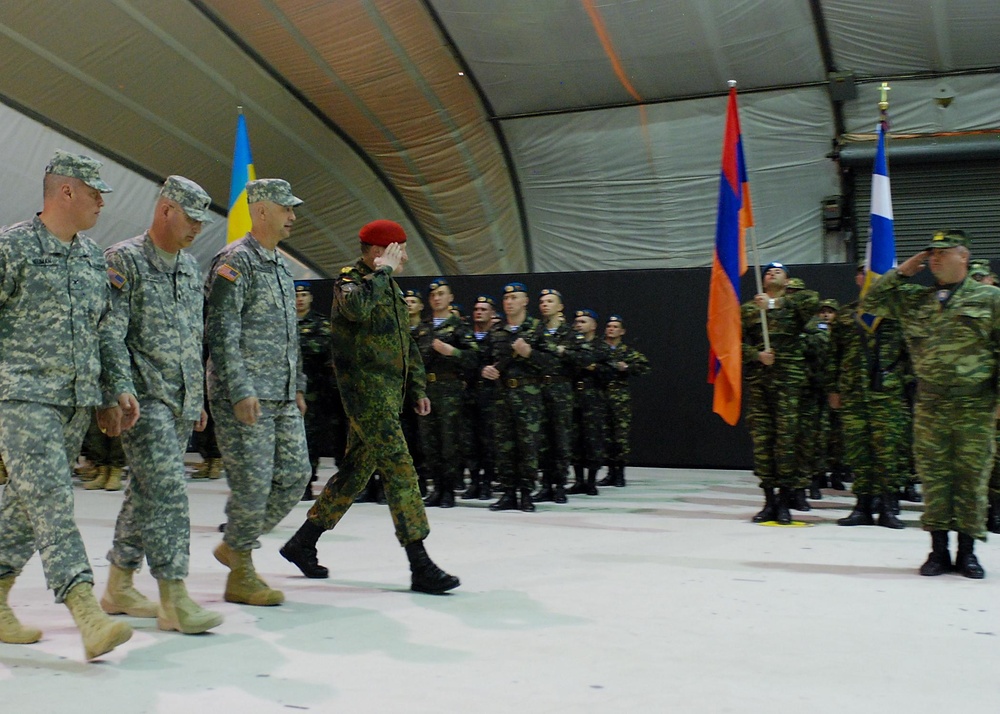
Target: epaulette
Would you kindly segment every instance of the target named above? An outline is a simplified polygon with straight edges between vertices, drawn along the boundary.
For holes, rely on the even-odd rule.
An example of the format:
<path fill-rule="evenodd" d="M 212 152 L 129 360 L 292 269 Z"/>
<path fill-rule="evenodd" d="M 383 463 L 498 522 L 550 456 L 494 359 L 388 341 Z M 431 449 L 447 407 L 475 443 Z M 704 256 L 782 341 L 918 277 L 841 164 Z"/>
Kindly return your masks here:
<path fill-rule="evenodd" d="M 355 267 L 351 266 L 346 266 L 341 269 L 341 275 L 347 274 L 353 271 Z"/>

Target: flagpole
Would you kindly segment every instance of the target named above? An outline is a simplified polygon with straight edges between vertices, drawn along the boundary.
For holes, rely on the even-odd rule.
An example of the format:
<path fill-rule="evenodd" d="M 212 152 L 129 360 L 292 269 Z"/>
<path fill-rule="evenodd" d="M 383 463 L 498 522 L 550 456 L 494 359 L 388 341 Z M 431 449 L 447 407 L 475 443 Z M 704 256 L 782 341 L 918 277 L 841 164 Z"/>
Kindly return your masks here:
<path fill-rule="evenodd" d="M 748 227 L 750 231 L 750 240 L 755 268 L 754 272 L 756 281 L 757 294 L 763 293 L 762 279 L 761 274 L 761 266 L 756 238 L 755 224 Z M 764 345 L 764 351 L 770 351 L 769 333 L 765 308 L 759 308 Z M 737 87 L 737 80 L 727 80 L 727 84 L 731 89 Z"/>

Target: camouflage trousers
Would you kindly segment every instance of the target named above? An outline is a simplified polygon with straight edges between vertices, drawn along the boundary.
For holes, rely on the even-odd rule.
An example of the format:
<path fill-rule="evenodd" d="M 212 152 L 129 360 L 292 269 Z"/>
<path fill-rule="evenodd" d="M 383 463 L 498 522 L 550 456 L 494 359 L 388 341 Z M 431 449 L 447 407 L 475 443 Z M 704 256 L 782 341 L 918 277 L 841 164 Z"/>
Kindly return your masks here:
<path fill-rule="evenodd" d="M 539 446 L 539 465 L 546 482 L 555 485 L 564 485 L 567 480 L 571 455 L 571 443 L 573 428 L 573 389 L 570 381 L 545 383 L 541 388 L 543 410 L 542 435 Z"/>
<path fill-rule="evenodd" d="M 338 471 L 330 479 L 308 512 L 308 521 L 327 530 L 333 529 L 353 504 L 355 498 L 365 487 L 373 473 L 377 471 L 381 478 L 398 541 L 403 546 L 425 539 L 430 530 L 417 481 L 417 475 L 402 430 L 400 416 L 388 411 L 377 415 L 366 415 L 363 425 L 351 418 L 346 454 Z"/>
<path fill-rule="evenodd" d="M 988 495 L 991 500 L 1000 499 L 1000 429 L 998 429 L 995 437 L 996 451 L 993 462 L 988 488 Z"/>
<path fill-rule="evenodd" d="M 905 484 L 907 474 L 901 472 L 900 452 L 906 439 L 907 430 L 903 412 L 908 408 L 900 392 L 870 393 L 862 395 L 844 395 L 840 418 L 846 452 L 846 460 L 856 474 L 851 491 L 858 495 L 878 495 L 895 491 L 900 486 Z"/>
<path fill-rule="evenodd" d="M 183 457 L 193 426 L 191 419 L 178 419 L 168 406 L 157 400 L 143 400 L 140 404 L 141 419 L 121 437 L 130 473 L 124 499 L 116 524 L 112 547 L 107 556 L 110 563 L 127 570 L 138 570 L 145 555 L 154 578 L 165 580 L 183 580 L 188 576 L 190 541 L 190 517 Z"/>
<path fill-rule="evenodd" d="M 96 466 L 124 467 L 126 462 L 121 437 L 110 437 L 100 431 L 96 418 L 95 411 L 83 441 L 82 450 L 83 454 Z"/>
<path fill-rule="evenodd" d="M 798 450 L 799 472 L 795 487 L 800 488 L 808 486 L 814 474 L 821 470 L 825 470 L 826 454 L 826 447 L 829 437 L 829 409 L 826 402 L 826 394 L 813 387 L 806 387 L 800 397 L 800 406 L 799 419 L 800 437 L 797 442 Z"/>
<path fill-rule="evenodd" d="M 480 379 L 467 396 L 463 435 L 465 461 L 472 475 L 484 472 L 492 481 L 494 474 L 494 422 L 493 413 L 495 401 L 496 385 L 489 380 Z"/>
<path fill-rule="evenodd" d="M 630 436 L 633 414 L 630 388 L 626 386 L 613 386 L 608 389 L 606 394 L 607 426 L 607 435 L 606 446 L 608 463 L 617 466 L 623 466 L 627 464 L 630 451 Z"/>
<path fill-rule="evenodd" d="M 93 574 L 80 533 L 74 519 L 74 500 L 71 468 L 79 453 L 83 438 L 91 419 L 92 408 L 63 407 L 22 401 L 0 401 L 0 453 L 8 470 L 9 480 L 0 502 L 0 578 L 10 574 L 18 575 L 36 550 L 40 556 L 48 587 L 54 592 L 56 602 L 61 603 L 71 588 L 81 582 L 93 583 Z"/>
<path fill-rule="evenodd" d="M 625 460 L 618 461 L 617 456 L 613 459 L 608 459 L 608 437 L 613 428 L 608 425 L 616 418 L 609 414 L 609 405 L 605 394 L 598 388 L 589 386 L 574 391 L 573 431 L 573 463 L 592 469 L 600 469 L 607 460 L 610 464 L 625 465 Z"/>
<path fill-rule="evenodd" d="M 456 380 L 430 382 L 427 386 L 427 395 L 432 405 L 432 412 L 418 419 L 422 450 L 426 463 L 428 476 L 442 480 L 442 488 L 455 488 L 462 479 L 461 428 L 464 393 L 464 383 Z"/>
<path fill-rule="evenodd" d="M 537 479 L 538 463 L 538 445 L 540 437 L 542 414 L 542 399 L 539 385 L 521 384 L 515 387 L 508 386 L 505 379 L 495 401 L 494 420 L 496 445 L 495 466 L 503 490 L 533 490 Z"/>
<path fill-rule="evenodd" d="M 791 381 L 783 385 L 780 380 L 770 380 L 763 382 L 748 382 L 747 387 L 747 409 L 746 414 L 753 446 L 754 472 L 759 479 L 763 488 L 785 487 L 794 489 L 800 481 L 798 443 L 799 433 L 799 402 L 802 390 L 798 383 Z"/>
<path fill-rule="evenodd" d="M 914 455 L 917 472 L 922 481 L 925 507 L 921 522 L 925 531 L 954 530 L 982 540 L 986 540 L 987 489 L 994 456 L 996 423 L 994 416 L 997 401 L 995 395 L 936 398 L 918 392 L 914 418 Z"/>
<path fill-rule="evenodd" d="M 260 547 L 259 536 L 272 530 L 291 510 L 300 499 L 311 474 L 302 416 L 294 401 L 260 400 L 262 414 L 252 426 L 237 421 L 229 400 L 211 400 L 210 405 L 216 428 L 216 437 L 223 460 L 231 493 L 226 505 L 227 523 L 224 540 L 233 550 L 242 551 Z"/>

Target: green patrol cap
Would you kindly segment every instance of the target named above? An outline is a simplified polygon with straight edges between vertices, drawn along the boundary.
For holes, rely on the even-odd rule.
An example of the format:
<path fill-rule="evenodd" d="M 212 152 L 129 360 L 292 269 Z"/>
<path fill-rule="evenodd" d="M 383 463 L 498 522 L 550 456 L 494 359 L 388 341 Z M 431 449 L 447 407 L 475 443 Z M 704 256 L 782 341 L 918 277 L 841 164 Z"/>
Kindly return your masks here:
<path fill-rule="evenodd" d="M 806 285 L 802 279 L 797 277 L 789 278 L 786 284 L 786 289 L 799 290 L 805 289 Z"/>
<path fill-rule="evenodd" d="M 103 163 L 82 154 L 76 154 L 57 149 L 46 168 L 45 173 L 75 178 L 83 182 L 87 185 L 103 193 L 107 193 L 114 190 L 100 178 L 99 171 Z"/>
<path fill-rule="evenodd" d="M 266 200 L 285 207 L 301 205 L 304 201 L 293 195 L 291 187 L 287 181 L 280 179 L 259 179 L 247 183 L 246 188 L 248 204 Z"/>
<path fill-rule="evenodd" d="M 989 268 L 981 265 L 975 265 L 970 268 L 968 274 L 969 277 L 975 280 L 980 281 L 991 274 Z"/>
<path fill-rule="evenodd" d="M 960 246 L 968 248 L 970 245 L 970 240 L 964 231 L 956 229 L 949 229 L 936 232 L 924 250 L 955 248 Z"/>
<path fill-rule="evenodd" d="M 819 309 L 828 308 L 837 311 L 840 309 L 839 302 L 835 299 L 823 299 L 819 304 Z"/>
<path fill-rule="evenodd" d="M 184 177 L 177 175 L 172 175 L 167 177 L 160 191 L 160 196 L 173 201 L 180 205 L 185 214 L 192 220 L 202 222 L 211 222 L 213 218 L 209 210 L 211 198 L 200 185 Z"/>

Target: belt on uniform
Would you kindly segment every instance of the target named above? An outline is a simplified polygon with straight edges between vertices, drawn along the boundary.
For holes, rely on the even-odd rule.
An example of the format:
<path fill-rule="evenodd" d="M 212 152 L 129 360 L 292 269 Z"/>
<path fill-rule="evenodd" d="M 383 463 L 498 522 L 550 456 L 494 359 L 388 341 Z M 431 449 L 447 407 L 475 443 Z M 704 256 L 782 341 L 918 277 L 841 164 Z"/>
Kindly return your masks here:
<path fill-rule="evenodd" d="M 456 381 L 461 380 L 460 376 L 456 374 L 427 372 L 426 377 L 426 381 L 429 383 L 449 381 Z"/>
<path fill-rule="evenodd" d="M 567 377 L 562 375 L 545 375 L 542 379 L 544 384 L 567 383 L 571 380 Z"/>
<path fill-rule="evenodd" d="M 539 383 L 539 379 L 536 377 L 520 377 L 518 378 L 508 378 L 504 380 L 504 384 L 509 388 L 516 388 L 529 385 L 534 385 Z"/>
<path fill-rule="evenodd" d="M 989 380 L 973 385 L 959 385 L 943 386 L 937 385 L 927 382 L 918 382 L 918 394 L 927 396 L 948 398 L 953 397 L 976 396 L 984 396 L 995 392 L 995 387 L 992 380 Z"/>

